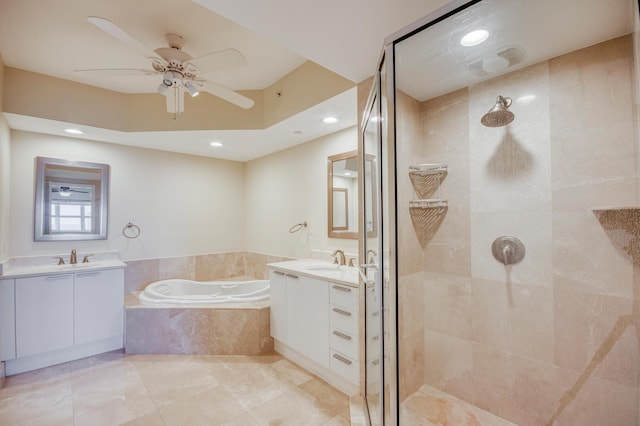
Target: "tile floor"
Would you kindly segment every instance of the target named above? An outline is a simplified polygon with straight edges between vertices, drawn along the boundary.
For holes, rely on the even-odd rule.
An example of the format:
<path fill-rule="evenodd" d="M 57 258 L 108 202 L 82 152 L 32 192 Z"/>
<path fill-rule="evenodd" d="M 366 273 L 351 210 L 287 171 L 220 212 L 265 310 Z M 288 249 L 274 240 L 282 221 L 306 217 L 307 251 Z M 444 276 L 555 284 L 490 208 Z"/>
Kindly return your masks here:
<path fill-rule="evenodd" d="M 131 355 L 113 352 L 6 378 L 0 393 L 0 425 L 41 425 L 46 426 L 69 425 L 167 425 L 195 426 L 200 425 L 349 425 L 349 397 L 277 354 L 257 356 Z"/>
<path fill-rule="evenodd" d="M 401 404 L 401 420 L 411 425 L 431 426 L 448 425 L 483 426 L 518 426 L 513 423 L 499 417 L 428 385 L 424 385 Z"/>

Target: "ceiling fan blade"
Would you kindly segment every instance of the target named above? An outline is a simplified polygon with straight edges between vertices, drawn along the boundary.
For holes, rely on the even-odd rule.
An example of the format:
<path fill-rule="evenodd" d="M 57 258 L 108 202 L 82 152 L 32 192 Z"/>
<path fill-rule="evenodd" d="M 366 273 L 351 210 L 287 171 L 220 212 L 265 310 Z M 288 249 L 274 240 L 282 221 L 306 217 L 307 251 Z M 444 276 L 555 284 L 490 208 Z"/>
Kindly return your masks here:
<path fill-rule="evenodd" d="M 208 80 L 201 80 L 204 85 L 203 90 L 238 106 L 245 109 L 249 109 L 253 106 L 255 102 L 251 99 L 236 92 L 223 86 L 217 84 Z"/>
<path fill-rule="evenodd" d="M 144 56 L 150 58 L 157 58 L 158 55 L 151 49 L 150 49 L 136 39 L 120 28 L 108 20 L 100 17 L 88 17 L 87 20 L 91 23 L 118 40 L 132 48 Z"/>
<path fill-rule="evenodd" d="M 158 72 L 154 70 L 150 69 L 119 68 L 118 68 L 110 68 L 106 69 L 83 69 L 73 70 L 73 72 L 78 73 L 99 73 L 117 76 L 141 75 L 140 74 L 151 76 L 154 76 L 158 74 Z"/>
<path fill-rule="evenodd" d="M 199 69 L 201 73 L 206 73 L 219 70 L 237 67 L 247 64 L 246 58 L 237 49 L 230 48 L 206 54 L 189 60 L 185 62 L 195 65 Z"/>

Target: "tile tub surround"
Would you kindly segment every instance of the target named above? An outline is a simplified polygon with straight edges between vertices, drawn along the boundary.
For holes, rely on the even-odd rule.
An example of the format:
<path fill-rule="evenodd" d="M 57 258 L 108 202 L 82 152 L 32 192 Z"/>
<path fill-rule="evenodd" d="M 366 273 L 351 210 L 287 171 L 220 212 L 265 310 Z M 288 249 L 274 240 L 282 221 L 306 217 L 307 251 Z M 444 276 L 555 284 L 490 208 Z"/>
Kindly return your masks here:
<path fill-rule="evenodd" d="M 242 304 L 224 304 L 207 306 L 147 305 L 140 304 L 137 292 L 125 296 L 125 352 L 132 354 L 191 354 L 224 355 L 261 355 L 273 352 L 274 342 L 270 335 L 270 301 L 253 302 Z"/>
<path fill-rule="evenodd" d="M 284 257 L 247 252 L 233 252 L 193 256 L 128 261 L 125 277 L 125 349 L 127 353 L 255 355 L 273 352 L 273 340 L 270 336 L 269 301 L 241 305 L 227 304 L 211 306 L 150 306 L 141 304 L 138 300 L 138 294 L 150 283 L 164 279 L 181 278 L 199 281 L 209 281 L 269 279 L 267 263 L 291 260 Z"/>
<path fill-rule="evenodd" d="M 439 230 L 422 249 L 409 218 L 398 219 L 399 282 L 399 336 L 405 344 L 399 356 L 400 393 L 405 401 L 413 397 L 422 383 L 519 425 L 640 425 L 640 341 L 630 319 L 637 321 L 640 296 L 640 255 L 635 251 L 640 221 L 636 213 L 631 230 L 624 227 L 630 222 L 597 215 L 591 208 L 603 206 L 638 206 L 637 183 L 638 166 L 633 118 L 633 49 L 631 36 L 624 36 L 554 58 L 419 104 L 419 117 L 401 118 L 404 134 L 398 135 L 398 200 L 404 203 L 414 195 L 404 171 L 409 163 L 447 163 L 449 172 L 441 187 L 443 198 L 449 199 L 449 208 Z M 490 256 L 491 240 L 502 234 L 514 234 L 524 240 L 527 252 L 524 262 L 507 269 Z M 481 127 L 479 120 L 498 94 L 513 97 L 516 120 L 507 127 L 492 129 Z M 416 106 L 410 99 L 400 100 L 403 111 L 415 114 Z M 531 92 L 537 96 L 533 102 L 519 104 L 516 99 Z M 414 139 L 417 125 L 421 135 Z"/>
<path fill-rule="evenodd" d="M 5 386 L 0 390 L 0 424 L 7 425 L 166 425 L 238 425 L 249 426 L 275 424 L 286 425 L 332 426 L 349 425 L 349 398 L 315 376 L 276 354 L 260 356 L 192 356 L 160 355 L 130 355 L 113 352 L 7 378 Z"/>
<path fill-rule="evenodd" d="M 232 252 L 167 258 L 136 260 L 127 261 L 127 268 L 125 272 L 125 294 L 143 290 L 148 284 L 160 280 L 175 278 L 180 278 L 198 281 L 225 280 L 240 276 L 254 277 L 256 279 L 269 279 L 269 273 L 266 265 L 270 263 L 291 260 L 290 258 L 249 252 Z"/>

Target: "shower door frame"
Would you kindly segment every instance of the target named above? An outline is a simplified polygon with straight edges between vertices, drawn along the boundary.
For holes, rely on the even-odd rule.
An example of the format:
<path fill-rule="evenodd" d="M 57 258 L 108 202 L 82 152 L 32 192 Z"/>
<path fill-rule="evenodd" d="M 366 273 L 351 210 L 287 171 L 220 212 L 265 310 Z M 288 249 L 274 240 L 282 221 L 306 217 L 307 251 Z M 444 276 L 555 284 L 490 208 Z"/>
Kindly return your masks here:
<path fill-rule="evenodd" d="M 399 377 L 400 377 L 398 329 L 398 290 L 397 219 L 398 215 L 397 190 L 397 171 L 396 154 L 397 148 L 396 125 L 395 45 L 419 32 L 444 20 L 483 0 L 453 0 L 453 1 L 418 20 L 386 38 L 374 77 L 374 82 L 367 101 L 361 124 L 361 153 L 364 153 L 364 130 L 376 97 L 379 98 L 382 122 L 387 124 L 380 126 L 379 133 L 380 158 L 378 167 L 379 177 L 376 190 L 379 197 L 380 213 L 378 217 L 380 238 L 379 246 L 381 273 L 388 267 L 388 283 L 382 286 L 382 338 L 380 344 L 382 379 L 379 391 L 383 398 L 380 414 L 384 425 L 400 425 Z M 383 230 L 388 229 L 388 255 L 384 254 Z M 387 152 L 386 159 L 382 154 L 383 138 L 386 138 Z M 365 386 L 364 392 L 366 409 L 369 416 L 366 395 L 366 368 L 364 368 Z M 361 229 L 360 234 L 361 248 L 366 237 Z M 383 161 L 387 169 L 387 181 L 384 182 Z M 385 214 L 384 200 L 390 203 Z M 368 424 L 372 425 L 369 417 Z"/>

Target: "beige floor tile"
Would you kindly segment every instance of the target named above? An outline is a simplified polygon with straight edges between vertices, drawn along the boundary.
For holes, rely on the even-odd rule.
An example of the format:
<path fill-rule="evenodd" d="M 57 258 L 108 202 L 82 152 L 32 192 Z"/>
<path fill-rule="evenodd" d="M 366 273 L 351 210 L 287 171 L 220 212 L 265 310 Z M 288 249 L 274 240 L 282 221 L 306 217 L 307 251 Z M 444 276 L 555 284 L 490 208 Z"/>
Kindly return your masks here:
<path fill-rule="evenodd" d="M 331 411 L 318 404 L 314 398 L 304 392 L 298 390 L 294 390 L 280 395 L 265 403 L 248 411 L 259 425 L 277 425 L 282 426 L 286 425 L 297 426 L 303 425 L 308 426 L 323 425 L 331 420 L 334 416 Z"/>
<path fill-rule="evenodd" d="M 136 366 L 154 403 L 159 407 L 179 401 L 186 400 L 200 393 L 214 388 L 218 385 L 218 381 L 211 375 L 207 372 L 205 367 L 202 363 L 194 361 L 186 362 L 153 363 L 141 362 L 136 363 Z"/>
<path fill-rule="evenodd" d="M 184 425 L 195 426 L 211 426 L 224 424 L 247 413 L 237 401 L 226 392 L 221 386 L 202 392 L 188 399 L 169 404 L 159 408 L 159 412 L 166 426 L 180 426 Z"/>
<path fill-rule="evenodd" d="M 296 385 L 300 385 L 312 379 L 312 377 L 309 373 L 290 361 L 285 359 L 281 359 L 271 365 L 278 373 L 285 377 L 289 380 Z"/>
<path fill-rule="evenodd" d="M 29 422 L 48 417 L 59 418 L 73 415 L 72 406 L 72 394 L 69 380 L 43 381 L 43 387 L 29 381 L 29 385 L 15 386 L 8 384 L 0 393 L 0 424 L 13 425 L 23 422 Z"/>
<path fill-rule="evenodd" d="M 126 422 L 121 425 L 125 426 L 166 426 L 162 418 L 158 412 L 152 412 L 154 413 L 147 414 L 130 421 Z"/>
<path fill-rule="evenodd" d="M 263 356 L 127 355 L 117 351 L 44 369 L 9 377 L 0 391 L 0 424 L 23 426 L 82 426 L 121 425 L 136 426 L 207 425 L 250 426 L 275 424 L 284 425 L 344 425 L 348 416 L 348 398 L 308 372 L 275 353 Z"/>

